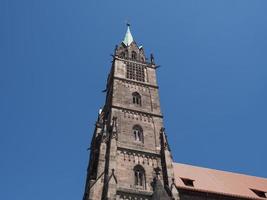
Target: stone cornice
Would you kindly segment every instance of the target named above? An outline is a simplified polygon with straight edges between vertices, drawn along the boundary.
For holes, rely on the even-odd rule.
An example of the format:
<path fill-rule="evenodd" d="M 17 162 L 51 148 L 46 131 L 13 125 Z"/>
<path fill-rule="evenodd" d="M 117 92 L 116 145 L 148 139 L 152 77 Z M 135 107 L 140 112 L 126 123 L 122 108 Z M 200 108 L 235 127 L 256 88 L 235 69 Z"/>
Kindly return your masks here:
<path fill-rule="evenodd" d="M 131 109 L 124 107 L 113 105 L 111 105 L 111 108 L 117 108 L 115 109 L 125 110 L 131 112 L 139 113 L 145 115 L 147 115 L 155 117 L 163 118 L 163 115 L 156 114 L 154 113 L 146 112 L 138 110 Z"/>
<path fill-rule="evenodd" d="M 117 190 L 118 192 L 125 193 L 129 195 L 130 194 L 136 195 L 140 196 L 138 195 L 151 196 L 153 193 L 154 192 L 143 190 L 131 188 L 126 188 L 118 187 Z"/>
<path fill-rule="evenodd" d="M 150 156 L 159 157 L 160 157 L 160 154 L 158 153 L 153 152 L 146 150 L 132 149 L 134 148 L 126 147 L 124 146 L 119 143 L 118 144 L 118 150 L 124 151 L 128 151 L 136 154 L 145 154 Z"/>
<path fill-rule="evenodd" d="M 156 69 L 155 66 L 157 65 L 153 64 L 152 64 L 148 62 L 142 62 L 129 59 L 124 59 L 117 56 L 114 56 L 114 60 L 118 60 L 126 62 L 136 63 L 137 64 L 144 65 L 144 66 L 149 68 Z"/>
<path fill-rule="evenodd" d="M 144 82 L 141 82 L 128 79 L 119 77 L 113 76 L 113 79 L 115 79 L 127 82 L 136 84 L 144 86 L 146 86 L 154 88 L 159 89 L 159 87 L 155 85 L 148 84 Z"/>

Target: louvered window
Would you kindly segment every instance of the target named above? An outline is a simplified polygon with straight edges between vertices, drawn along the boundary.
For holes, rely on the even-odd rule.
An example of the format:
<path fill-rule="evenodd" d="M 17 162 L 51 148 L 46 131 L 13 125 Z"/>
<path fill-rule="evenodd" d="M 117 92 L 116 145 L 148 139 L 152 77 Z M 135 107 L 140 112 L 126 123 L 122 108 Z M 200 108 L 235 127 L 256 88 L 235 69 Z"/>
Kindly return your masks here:
<path fill-rule="evenodd" d="M 127 78 L 130 79 L 136 80 L 139 81 L 145 82 L 145 71 L 144 66 L 134 63 L 127 63 Z"/>

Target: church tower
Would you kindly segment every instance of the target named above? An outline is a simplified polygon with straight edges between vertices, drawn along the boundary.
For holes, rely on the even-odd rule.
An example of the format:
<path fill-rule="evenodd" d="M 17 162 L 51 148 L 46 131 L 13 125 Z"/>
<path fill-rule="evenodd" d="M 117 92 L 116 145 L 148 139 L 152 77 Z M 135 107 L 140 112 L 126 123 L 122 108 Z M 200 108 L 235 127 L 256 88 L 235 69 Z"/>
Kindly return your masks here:
<path fill-rule="evenodd" d="M 130 31 L 130 25 L 127 25 L 127 30 L 124 39 L 119 46 L 115 47 L 111 69 L 107 79 L 105 104 L 99 112 L 90 148 L 90 157 L 83 200 L 154 200 L 159 199 L 164 200 L 173 199 L 178 200 L 178 194 L 174 184 L 173 162 L 165 131 L 163 124 L 163 118 L 160 107 L 159 94 L 159 90 L 156 79 L 156 67 L 153 56 L 147 61 L 143 47 L 137 45 Z"/>

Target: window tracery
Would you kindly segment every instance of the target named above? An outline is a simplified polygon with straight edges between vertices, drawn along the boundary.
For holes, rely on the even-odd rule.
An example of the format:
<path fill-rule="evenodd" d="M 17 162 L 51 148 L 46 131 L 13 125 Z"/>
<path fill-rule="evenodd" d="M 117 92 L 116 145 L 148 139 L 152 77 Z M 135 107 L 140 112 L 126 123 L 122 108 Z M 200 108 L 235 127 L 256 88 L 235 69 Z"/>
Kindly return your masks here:
<path fill-rule="evenodd" d="M 144 190 L 146 187 L 146 181 L 145 172 L 144 168 L 140 165 L 136 165 L 134 168 L 135 185 L 135 186 L 142 187 Z"/>
<path fill-rule="evenodd" d="M 137 53 L 134 51 L 132 51 L 132 59 L 135 60 L 137 59 Z"/>
<path fill-rule="evenodd" d="M 135 104 L 141 106 L 141 96 L 138 92 L 134 92 L 133 94 L 132 92 L 132 100 L 133 104 Z"/>
<path fill-rule="evenodd" d="M 135 140 L 135 141 L 140 142 L 144 142 L 143 131 L 141 127 L 142 126 L 136 125 L 133 127 L 133 133 Z"/>

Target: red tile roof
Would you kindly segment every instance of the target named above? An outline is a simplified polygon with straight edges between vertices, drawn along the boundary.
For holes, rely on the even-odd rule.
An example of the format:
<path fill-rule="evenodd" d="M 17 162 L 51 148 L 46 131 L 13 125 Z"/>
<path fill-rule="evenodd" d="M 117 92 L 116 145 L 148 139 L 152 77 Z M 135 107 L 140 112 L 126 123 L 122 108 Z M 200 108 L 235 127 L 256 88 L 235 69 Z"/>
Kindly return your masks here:
<path fill-rule="evenodd" d="M 267 199 L 265 198 L 261 198 L 254 193 L 251 189 L 259 190 L 260 191 L 267 192 L 267 178 L 263 178 L 241 174 L 211 169 L 200 167 L 193 166 L 185 164 L 174 163 L 175 185 L 176 183 L 177 188 L 181 188 L 199 191 L 214 193 L 225 195 L 255 199 Z M 181 178 L 193 180 L 194 186 L 186 186 Z"/>

